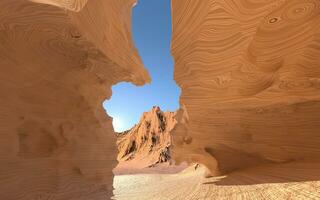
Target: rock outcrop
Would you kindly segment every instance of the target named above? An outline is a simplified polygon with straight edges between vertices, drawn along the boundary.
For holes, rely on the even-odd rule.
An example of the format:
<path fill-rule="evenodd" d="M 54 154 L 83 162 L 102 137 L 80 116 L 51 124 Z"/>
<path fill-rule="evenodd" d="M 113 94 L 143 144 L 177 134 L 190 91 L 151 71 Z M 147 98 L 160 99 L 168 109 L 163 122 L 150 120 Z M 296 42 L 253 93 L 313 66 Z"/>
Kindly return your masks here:
<path fill-rule="evenodd" d="M 213 174 L 223 174 L 245 168 L 259 165 L 280 163 L 303 162 L 319 162 L 320 156 L 320 54 L 320 0 L 268 0 L 264 1 L 246 0 L 172 0 L 173 30 L 172 51 L 175 61 L 175 79 L 182 90 L 178 125 L 173 133 L 174 150 L 173 155 L 176 160 L 188 160 L 192 162 L 199 162 L 208 166 Z M 289 181 L 295 181 L 289 177 L 285 177 Z"/>
<path fill-rule="evenodd" d="M 12 0 L 0 0 L 0 142 L 0 198 L 5 200 L 64 199 L 69 200 L 108 199 L 112 193 L 112 183 L 113 177 L 112 170 L 116 165 L 116 139 L 110 119 L 102 107 L 102 102 L 111 96 L 111 86 L 121 81 L 133 82 L 134 84 L 141 85 L 149 81 L 149 77 L 141 62 L 131 39 L 131 9 L 135 1 L 131 0 Z"/>
<path fill-rule="evenodd" d="M 158 106 L 154 106 L 151 111 L 143 113 L 139 123 L 129 130 L 121 133 L 117 134 L 118 139 L 117 144 L 119 153 L 118 154 L 119 167 L 126 166 L 133 168 L 140 168 L 153 167 L 160 163 L 169 162 L 171 158 L 170 154 L 171 140 L 171 136 L 170 132 L 176 124 L 175 115 L 177 114 L 174 112 L 163 112 Z"/>
<path fill-rule="evenodd" d="M 252 195 L 247 197 L 239 185 L 246 185 L 246 191 L 254 191 L 256 199 L 269 197 L 263 194 L 266 188 L 265 183 L 298 181 L 302 182 L 319 180 L 317 167 L 320 160 L 320 17 L 320 0 L 172 0 L 173 27 L 172 53 L 175 60 L 175 79 L 181 88 L 181 109 L 177 115 L 179 122 L 173 131 L 174 159 L 180 161 L 199 162 L 206 165 L 214 175 L 235 173 L 220 184 L 233 185 L 230 196 L 241 199 L 253 199 Z M 102 102 L 111 96 L 111 85 L 121 81 L 134 82 L 137 86 L 148 82 L 149 78 L 131 41 L 130 28 L 130 17 L 133 0 L 0 0 L 0 182 L 0 198 L 7 200 L 51 199 L 68 200 L 106 199 L 111 196 L 112 184 L 112 170 L 116 163 L 116 141 L 110 119 L 102 108 Z M 268 191 L 273 193 L 281 189 L 281 197 L 289 199 L 285 184 Z M 290 192 L 294 195 L 302 188 L 297 183 Z M 208 196 L 221 194 L 218 186 Z M 302 199 L 307 196 L 300 193 L 297 198 Z M 262 184 L 253 188 L 249 184 Z M 197 199 L 198 195 L 189 195 Z"/>

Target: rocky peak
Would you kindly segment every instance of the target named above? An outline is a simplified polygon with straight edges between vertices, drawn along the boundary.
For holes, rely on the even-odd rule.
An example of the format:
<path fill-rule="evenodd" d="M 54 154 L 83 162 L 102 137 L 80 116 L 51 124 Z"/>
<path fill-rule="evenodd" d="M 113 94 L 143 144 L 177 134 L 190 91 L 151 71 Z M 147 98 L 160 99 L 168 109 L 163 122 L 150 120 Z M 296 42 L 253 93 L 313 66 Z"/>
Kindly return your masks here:
<path fill-rule="evenodd" d="M 117 143 L 119 152 L 118 157 L 118 162 L 124 162 L 138 159 L 139 160 L 144 162 L 146 166 L 152 166 L 152 165 L 170 160 L 170 154 L 169 150 L 171 145 L 171 139 L 170 132 L 176 124 L 175 116 L 176 112 L 163 112 L 158 106 L 154 106 L 149 112 L 144 112 L 138 124 L 137 124 L 131 129 L 127 131 L 118 134 L 118 138 Z"/>

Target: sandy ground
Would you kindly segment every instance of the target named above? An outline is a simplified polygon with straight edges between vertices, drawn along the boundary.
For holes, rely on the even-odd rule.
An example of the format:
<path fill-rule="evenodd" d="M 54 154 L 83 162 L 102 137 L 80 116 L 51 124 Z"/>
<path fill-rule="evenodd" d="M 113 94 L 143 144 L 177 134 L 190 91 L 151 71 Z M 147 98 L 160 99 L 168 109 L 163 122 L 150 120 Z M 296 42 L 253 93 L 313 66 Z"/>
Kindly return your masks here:
<path fill-rule="evenodd" d="M 145 164 L 139 165 L 139 161 L 138 163 L 135 159 L 132 163 L 131 161 L 123 162 L 119 163 L 115 169 L 113 169 L 113 173 L 116 175 L 121 175 L 140 174 L 176 174 L 182 171 L 187 168 L 188 168 L 188 164 L 187 163 L 183 163 L 179 165 L 171 164 L 169 164 L 169 162 L 157 164 L 157 165 L 153 167 L 149 167 L 145 168 Z"/>
<path fill-rule="evenodd" d="M 115 176 L 114 181 L 114 195 L 113 199 L 118 200 L 203 200 L 246 199 L 250 200 L 255 199 L 295 200 L 306 199 L 320 199 L 320 179 L 314 176 L 315 172 L 319 172 L 319 164 L 315 165 L 306 165 L 296 164 L 294 165 L 283 165 L 276 168 L 273 166 L 260 168 L 256 168 L 253 173 L 252 171 L 244 171 L 235 173 L 228 176 L 211 178 L 204 178 L 205 169 L 202 167 L 197 168 L 191 167 L 177 174 L 149 174 L 123 175 Z M 296 172 L 292 177 L 292 181 L 285 180 L 285 177 L 289 179 L 288 173 L 292 174 L 292 172 Z M 308 174 L 313 174 L 310 178 Z"/>

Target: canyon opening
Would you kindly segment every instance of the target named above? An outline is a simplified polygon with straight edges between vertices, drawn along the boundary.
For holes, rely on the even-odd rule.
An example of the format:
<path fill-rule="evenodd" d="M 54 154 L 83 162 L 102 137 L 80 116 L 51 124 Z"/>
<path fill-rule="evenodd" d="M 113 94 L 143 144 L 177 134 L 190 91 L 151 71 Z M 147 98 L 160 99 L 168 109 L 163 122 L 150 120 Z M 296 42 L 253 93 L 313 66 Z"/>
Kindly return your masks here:
<path fill-rule="evenodd" d="M 0 0 L 0 199 L 11 200 L 147 200 L 184 199 L 188 200 L 235 199 L 313 199 L 320 199 L 320 28 L 320 0 L 178 0 L 101 0 Z"/>
<path fill-rule="evenodd" d="M 132 33 L 134 42 L 143 64 L 148 71 L 151 79 L 151 82 L 143 86 L 136 86 L 130 83 L 120 83 L 112 87 L 112 95 L 110 99 L 105 101 L 103 105 L 108 115 L 113 118 L 113 127 L 116 132 L 118 153 L 117 158 L 118 163 L 116 167 L 113 171 L 115 175 L 114 182 L 115 192 L 115 199 L 123 199 L 122 195 L 127 195 L 127 189 L 122 188 L 135 186 L 129 183 L 131 179 L 140 177 L 144 181 L 143 174 L 175 174 L 187 168 L 187 164 L 175 165 L 171 158 L 170 151 L 172 144 L 170 133 L 178 121 L 175 119 L 179 106 L 179 100 L 180 90 L 173 79 L 173 62 L 170 51 L 171 35 L 171 9 L 170 0 L 141 0 L 133 7 L 132 22 Z M 139 184 L 146 184 L 142 182 Z"/>

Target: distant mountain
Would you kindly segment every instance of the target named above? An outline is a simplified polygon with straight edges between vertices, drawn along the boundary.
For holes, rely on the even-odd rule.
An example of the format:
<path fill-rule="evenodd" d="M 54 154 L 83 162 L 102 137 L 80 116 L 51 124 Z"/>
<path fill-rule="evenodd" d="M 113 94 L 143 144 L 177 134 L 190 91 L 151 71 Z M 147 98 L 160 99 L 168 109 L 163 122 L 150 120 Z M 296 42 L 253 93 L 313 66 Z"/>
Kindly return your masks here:
<path fill-rule="evenodd" d="M 138 168 L 142 168 L 151 167 L 155 166 L 160 163 L 164 163 L 170 161 L 170 153 L 171 139 L 170 132 L 174 127 L 177 123 L 175 119 L 176 112 L 163 112 L 158 106 L 154 106 L 151 111 L 143 113 L 143 114 L 138 124 L 137 124 L 131 129 L 127 131 L 117 134 L 117 144 L 119 152 L 117 158 L 120 166 L 124 166 Z"/>

